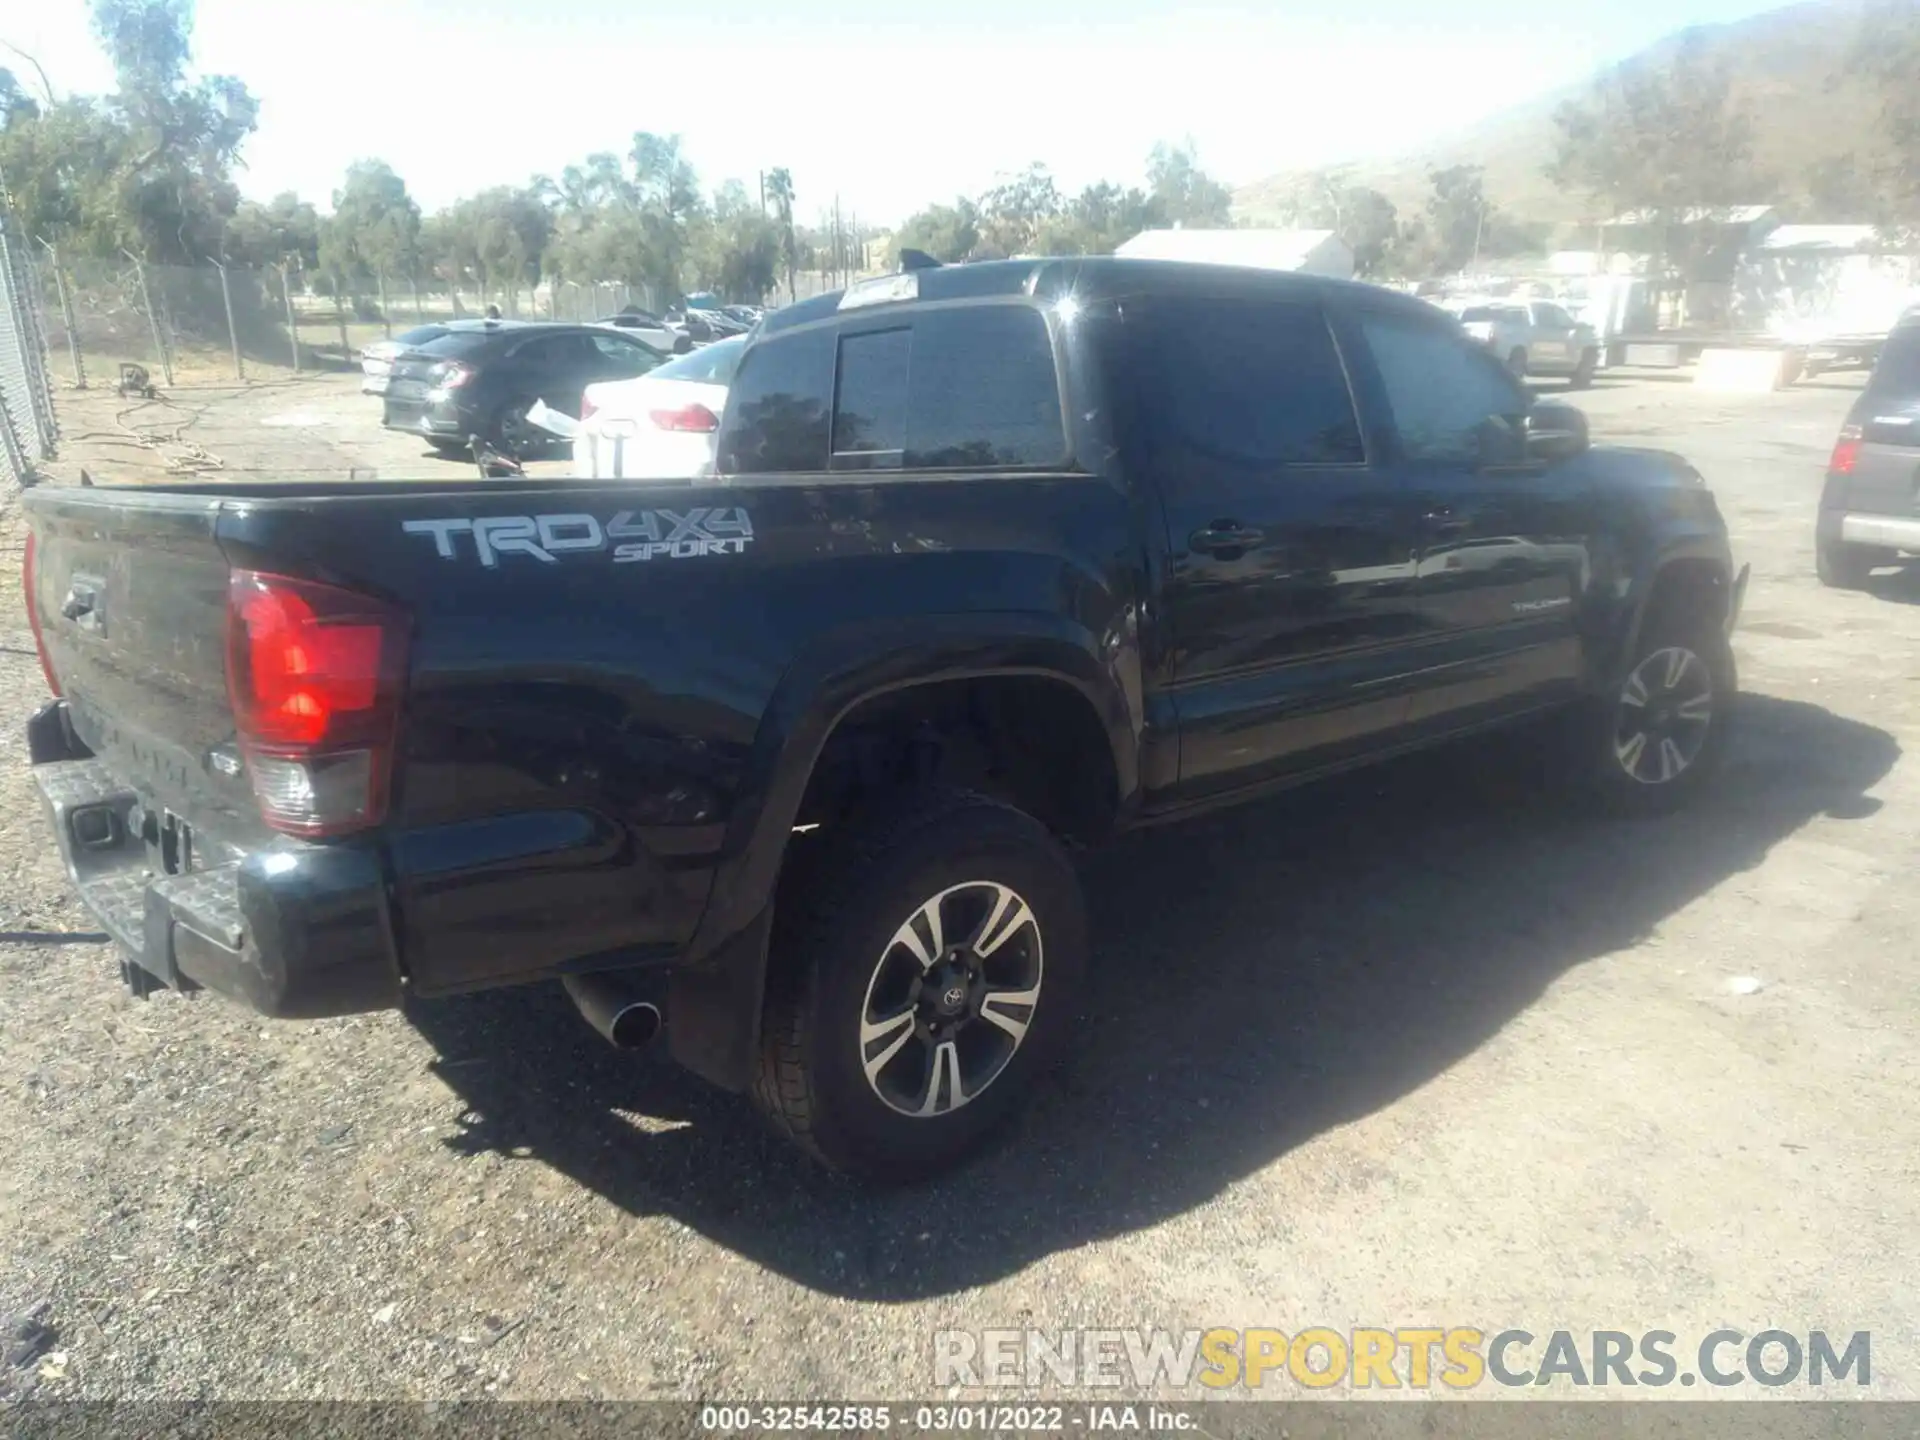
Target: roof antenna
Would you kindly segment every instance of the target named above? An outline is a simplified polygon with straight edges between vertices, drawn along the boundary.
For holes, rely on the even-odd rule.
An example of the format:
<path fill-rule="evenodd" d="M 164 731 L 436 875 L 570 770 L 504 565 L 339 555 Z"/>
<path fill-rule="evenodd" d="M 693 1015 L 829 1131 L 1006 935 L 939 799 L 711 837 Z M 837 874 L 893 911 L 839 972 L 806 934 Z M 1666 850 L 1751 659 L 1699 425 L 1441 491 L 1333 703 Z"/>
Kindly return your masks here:
<path fill-rule="evenodd" d="M 943 267 L 941 262 L 923 250 L 912 248 L 904 248 L 899 253 L 899 266 L 902 273 Z"/>

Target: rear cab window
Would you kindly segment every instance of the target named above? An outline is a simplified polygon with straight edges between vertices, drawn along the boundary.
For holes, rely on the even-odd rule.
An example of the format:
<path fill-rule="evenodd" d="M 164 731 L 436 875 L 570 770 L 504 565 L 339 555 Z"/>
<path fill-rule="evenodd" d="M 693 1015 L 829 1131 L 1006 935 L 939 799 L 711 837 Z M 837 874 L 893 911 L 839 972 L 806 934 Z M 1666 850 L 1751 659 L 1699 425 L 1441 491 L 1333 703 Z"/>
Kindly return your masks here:
<path fill-rule="evenodd" d="M 1067 463 L 1068 453 L 1052 339 L 1040 309 L 1022 302 L 914 307 L 761 339 L 749 349 L 735 377 L 720 453 L 721 471 L 740 474 L 795 471 L 1058 469 Z"/>

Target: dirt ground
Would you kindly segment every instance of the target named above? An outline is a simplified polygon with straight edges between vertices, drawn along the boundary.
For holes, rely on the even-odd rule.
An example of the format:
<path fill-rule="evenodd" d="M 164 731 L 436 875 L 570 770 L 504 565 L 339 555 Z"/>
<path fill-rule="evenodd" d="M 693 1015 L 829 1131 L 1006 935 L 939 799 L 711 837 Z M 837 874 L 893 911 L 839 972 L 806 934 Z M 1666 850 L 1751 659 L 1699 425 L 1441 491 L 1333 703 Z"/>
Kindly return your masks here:
<path fill-rule="evenodd" d="M 1746 695 L 1725 780 L 1697 811 L 1656 824 L 1600 824 L 1566 815 L 1507 744 L 1458 748 L 1126 842 L 1087 863 L 1097 947 L 1079 1051 L 1001 1146 L 941 1184 L 878 1195 L 818 1174 L 762 1133 L 747 1106 L 654 1059 L 611 1052 L 553 992 L 506 993 L 327 1023 L 267 1024 L 217 1000 L 132 1002 L 59 869 L 17 745 L 0 766 L 0 1318 L 35 1311 L 54 1336 L 0 1378 L 0 1393 L 106 1397 L 876 1397 L 932 1394 L 932 1332 L 1005 1326 L 1472 1326 L 1676 1331 L 1684 1348 L 1714 1328 L 1872 1331 L 1872 1395 L 1920 1396 L 1920 1105 L 1919 904 L 1920 574 L 1844 595 L 1816 585 L 1810 541 L 1823 461 L 1858 381 L 1835 375 L 1776 396 L 1717 397 L 1671 381 L 1609 380 L 1581 399 L 1599 438 L 1677 448 L 1705 471 L 1754 574 L 1737 647 Z M 163 478 L 169 466 L 406 477 L 455 468 L 373 426 L 374 404 L 334 377 L 264 388 L 184 391 L 162 405 L 68 396 L 66 467 Z M 0 710 L 12 735 L 45 691 L 18 605 L 0 645 Z M 18 501 L 6 499 L 3 567 L 18 567 Z"/>

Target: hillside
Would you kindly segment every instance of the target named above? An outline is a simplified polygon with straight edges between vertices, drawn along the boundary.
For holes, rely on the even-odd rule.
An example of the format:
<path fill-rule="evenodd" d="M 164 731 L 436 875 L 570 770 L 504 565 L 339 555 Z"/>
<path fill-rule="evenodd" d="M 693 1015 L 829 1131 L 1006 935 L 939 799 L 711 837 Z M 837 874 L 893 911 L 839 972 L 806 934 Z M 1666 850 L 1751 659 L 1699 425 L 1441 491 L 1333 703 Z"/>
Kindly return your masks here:
<path fill-rule="evenodd" d="M 1772 193 L 1755 196 L 1756 201 L 1789 202 L 1802 192 L 1808 172 L 1823 160 L 1852 151 L 1864 155 L 1875 149 L 1874 110 L 1846 80 L 1846 62 L 1864 0 L 1816 0 L 1730 24 L 1696 29 L 1711 55 L 1727 59 L 1735 79 L 1735 95 L 1752 107 L 1757 122 L 1756 153 L 1763 172 L 1776 178 Z M 1483 166 L 1487 196 L 1516 219 L 1543 221 L 1594 219 L 1584 196 L 1558 192 L 1543 173 L 1553 154 L 1556 131 L 1551 117 L 1561 101 L 1590 94 L 1593 81 L 1555 94 L 1535 98 L 1427 148 L 1390 159 L 1354 162 L 1349 171 L 1351 183 L 1379 189 L 1406 214 L 1425 203 L 1429 170 L 1463 163 Z M 1235 215 L 1256 222 L 1277 220 L 1276 208 L 1310 172 L 1281 173 L 1242 187 L 1235 194 Z M 1627 62 L 1659 59 L 1681 43 L 1677 34 Z M 1808 217 L 1843 221 L 1854 216 Z"/>

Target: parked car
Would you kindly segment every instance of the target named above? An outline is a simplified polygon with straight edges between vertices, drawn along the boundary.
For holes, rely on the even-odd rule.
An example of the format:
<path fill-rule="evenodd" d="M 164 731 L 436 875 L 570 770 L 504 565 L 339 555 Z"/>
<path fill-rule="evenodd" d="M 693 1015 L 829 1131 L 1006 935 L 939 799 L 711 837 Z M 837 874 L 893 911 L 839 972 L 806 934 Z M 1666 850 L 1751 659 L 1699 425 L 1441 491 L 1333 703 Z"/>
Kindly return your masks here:
<path fill-rule="evenodd" d="M 668 355 L 628 335 L 601 326 L 492 320 L 454 323 L 445 334 L 396 358 L 385 395 L 384 426 L 417 434 L 436 448 L 451 453 L 463 450 L 476 435 L 507 455 L 518 459 L 549 443 L 550 437 L 527 421 L 527 412 L 536 401 L 576 416 L 586 387 L 596 381 L 632 378 L 663 364 Z"/>
<path fill-rule="evenodd" d="M 688 479 L 711 473 L 714 443 L 732 376 L 747 342 L 742 336 L 694 349 L 635 379 L 596 383 L 586 388 L 579 416 L 581 425 L 573 441 L 574 475 L 583 479 Z"/>
<path fill-rule="evenodd" d="M 362 394 L 384 395 L 394 359 L 409 349 L 425 344 L 448 333 L 450 326 L 443 324 L 429 324 L 412 328 L 392 337 L 371 343 L 363 349 L 361 365 L 363 371 Z"/>
<path fill-rule="evenodd" d="M 745 334 L 750 328 L 717 309 L 688 309 L 670 312 L 671 323 L 685 330 L 695 345 L 705 344 Z"/>
<path fill-rule="evenodd" d="M 1515 298 L 1504 300 L 1454 300 L 1444 306 L 1457 317 L 1468 334 L 1499 356 L 1516 377 L 1543 376 L 1568 378 L 1575 389 L 1590 386 L 1600 358 L 1599 340 L 1593 328 L 1573 318 L 1562 306 L 1549 300 Z"/>
<path fill-rule="evenodd" d="M 32 769 L 72 882 L 124 951 L 132 990 L 209 988 L 269 1016 L 327 1017 L 559 977 L 592 1025 L 623 1046 L 663 1035 L 676 1060 L 756 1099 L 776 1127 L 829 1164 L 894 1180 L 949 1166 L 1003 1121 L 1098 1004 L 1075 993 L 1101 976 L 1070 847 L 1472 732 L 1556 716 L 1565 781 L 1614 812 L 1661 813 L 1697 794 L 1725 749 L 1736 684 L 1729 640 L 1745 587 L 1712 495 L 1686 461 L 1660 450 L 1592 448 L 1578 410 L 1541 402 L 1427 303 L 1348 281 L 1183 264 L 1091 259 L 1000 262 L 892 275 L 770 314 L 739 358 L 719 435 L 717 478 L 691 484 L 294 481 L 30 488 L 27 608 L 46 673 L 61 692 L 27 726 Z"/>
<path fill-rule="evenodd" d="M 1886 340 L 1868 383 L 1849 411 L 1830 458 L 1816 525 L 1817 577 L 1828 587 L 1862 589 L 1874 568 L 1897 562 L 1902 554 L 1920 555 L 1920 407 L 1920 314 L 1903 320 Z"/>
<path fill-rule="evenodd" d="M 619 329 L 655 349 L 670 354 L 684 353 L 691 348 L 691 342 L 686 330 L 637 307 L 629 305 L 617 314 L 601 318 L 593 323 Z"/>

